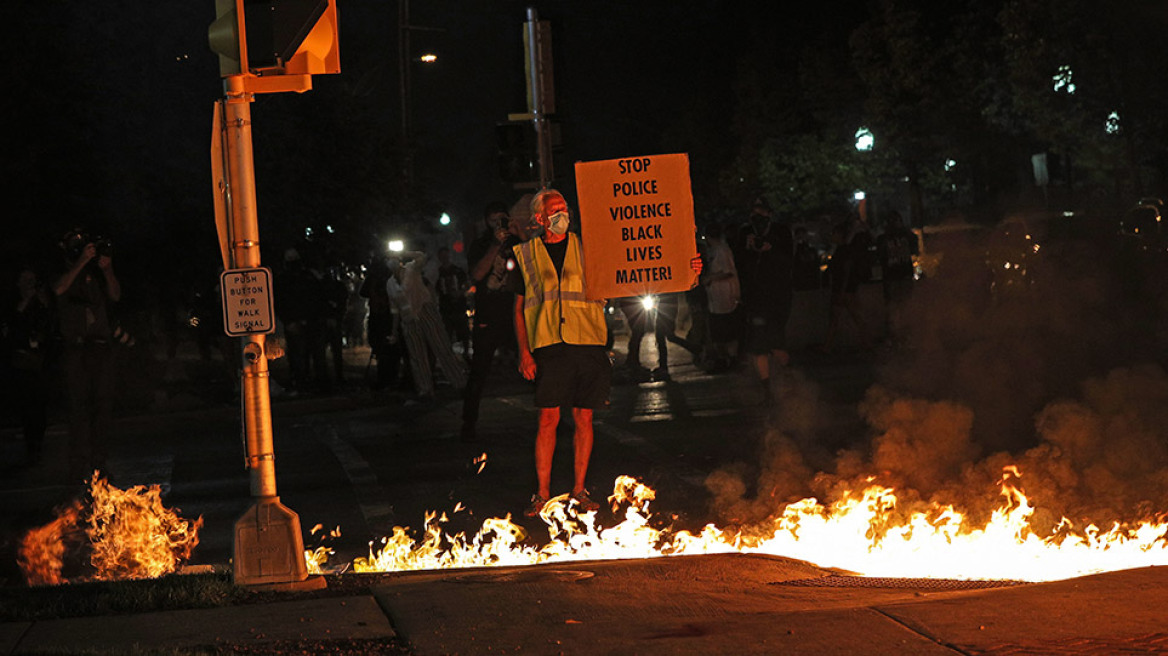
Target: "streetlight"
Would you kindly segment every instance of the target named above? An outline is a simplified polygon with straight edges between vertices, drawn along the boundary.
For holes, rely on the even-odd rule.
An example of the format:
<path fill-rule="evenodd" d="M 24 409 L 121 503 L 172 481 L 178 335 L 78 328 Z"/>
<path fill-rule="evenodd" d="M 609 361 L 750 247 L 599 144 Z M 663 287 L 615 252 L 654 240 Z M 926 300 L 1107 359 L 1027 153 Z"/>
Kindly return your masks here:
<path fill-rule="evenodd" d="M 410 55 L 411 48 L 410 31 L 442 31 L 438 28 L 429 28 L 411 25 L 409 15 L 409 0 L 398 0 L 399 50 L 398 54 L 401 114 L 402 177 L 406 190 L 413 187 L 413 166 L 410 139 L 410 65 L 415 59 Z M 437 55 L 428 52 L 415 60 L 428 64 L 437 62 Z"/>
<path fill-rule="evenodd" d="M 874 135 L 867 127 L 859 127 L 855 133 L 855 147 L 857 151 L 864 152 L 871 151 L 874 146 Z"/>

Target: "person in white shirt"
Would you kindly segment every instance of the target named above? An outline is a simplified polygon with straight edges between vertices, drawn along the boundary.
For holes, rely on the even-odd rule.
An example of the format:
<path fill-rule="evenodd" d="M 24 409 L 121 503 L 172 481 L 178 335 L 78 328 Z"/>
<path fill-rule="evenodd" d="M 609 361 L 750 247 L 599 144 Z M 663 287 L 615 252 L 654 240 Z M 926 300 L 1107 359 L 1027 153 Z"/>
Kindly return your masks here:
<path fill-rule="evenodd" d="M 415 390 L 421 400 L 428 401 L 434 399 L 435 387 L 430 362 L 430 354 L 446 378 L 455 389 L 462 390 L 466 383 L 466 376 L 461 363 L 455 355 L 437 308 L 437 303 L 422 274 L 427 258 L 420 250 L 400 253 L 399 259 L 392 259 L 389 264 L 392 273 L 386 285 L 391 304 L 401 319 L 401 335 L 406 343 Z"/>

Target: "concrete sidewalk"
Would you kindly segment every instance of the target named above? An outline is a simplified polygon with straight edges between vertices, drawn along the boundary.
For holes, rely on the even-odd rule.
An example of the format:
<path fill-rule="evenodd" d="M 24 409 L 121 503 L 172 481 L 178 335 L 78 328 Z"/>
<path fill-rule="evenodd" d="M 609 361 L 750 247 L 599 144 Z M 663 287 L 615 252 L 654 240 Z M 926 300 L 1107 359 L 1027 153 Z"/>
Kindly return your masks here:
<path fill-rule="evenodd" d="M 804 563 L 775 557 L 734 554 L 627 561 L 582 562 L 528 567 L 346 576 L 366 577 L 368 595 L 294 600 L 226 608 L 0 624 L 0 649 L 5 653 L 118 653 L 204 646 L 255 648 L 288 640 L 333 641 L 326 653 L 346 653 L 335 641 L 375 641 L 401 638 L 418 654 L 954 654 L 1057 654 L 1168 653 L 1168 568 L 1145 568 L 1051 583 L 978 588 L 976 584 L 845 577 Z"/>

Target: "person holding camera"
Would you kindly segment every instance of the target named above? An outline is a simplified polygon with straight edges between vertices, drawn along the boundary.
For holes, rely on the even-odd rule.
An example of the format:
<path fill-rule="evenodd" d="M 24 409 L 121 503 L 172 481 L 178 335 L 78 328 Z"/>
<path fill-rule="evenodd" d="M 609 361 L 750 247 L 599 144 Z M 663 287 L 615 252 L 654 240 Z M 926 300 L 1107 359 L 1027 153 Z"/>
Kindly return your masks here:
<path fill-rule="evenodd" d="M 468 261 L 471 267 L 470 276 L 474 291 L 474 308 L 472 334 L 472 354 L 469 378 L 464 394 L 460 438 L 463 442 L 477 439 L 476 428 L 483 393 L 492 368 L 493 360 L 497 350 L 514 346 L 514 333 L 513 316 L 514 294 L 507 285 L 508 275 L 518 267 L 512 247 L 522 241 L 518 223 L 511 223 L 507 205 L 501 201 L 493 201 L 484 208 L 484 229 L 468 248 Z"/>
<path fill-rule="evenodd" d="M 121 298 L 121 288 L 112 266 L 112 249 L 108 240 L 92 237 L 82 230 L 76 229 L 64 235 L 61 244 L 65 252 L 66 270 L 56 281 L 53 288 L 57 298 L 59 330 L 62 341 L 62 367 L 69 408 L 70 450 L 70 477 L 88 477 L 94 470 L 104 470 L 108 447 L 108 431 L 112 420 L 114 323 L 111 316 L 112 305 Z"/>

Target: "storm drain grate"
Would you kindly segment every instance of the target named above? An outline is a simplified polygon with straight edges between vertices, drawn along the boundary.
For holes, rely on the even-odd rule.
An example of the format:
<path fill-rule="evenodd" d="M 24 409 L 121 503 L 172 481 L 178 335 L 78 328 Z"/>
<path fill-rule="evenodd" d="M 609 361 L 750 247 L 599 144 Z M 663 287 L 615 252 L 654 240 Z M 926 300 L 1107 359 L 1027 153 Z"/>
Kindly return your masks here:
<path fill-rule="evenodd" d="M 871 577 L 831 575 L 820 577 L 771 582 L 770 585 L 779 585 L 799 587 L 860 588 L 926 589 L 933 590 L 959 590 L 1009 587 L 1029 584 L 1024 581 L 994 580 L 965 580 L 943 579 Z"/>

